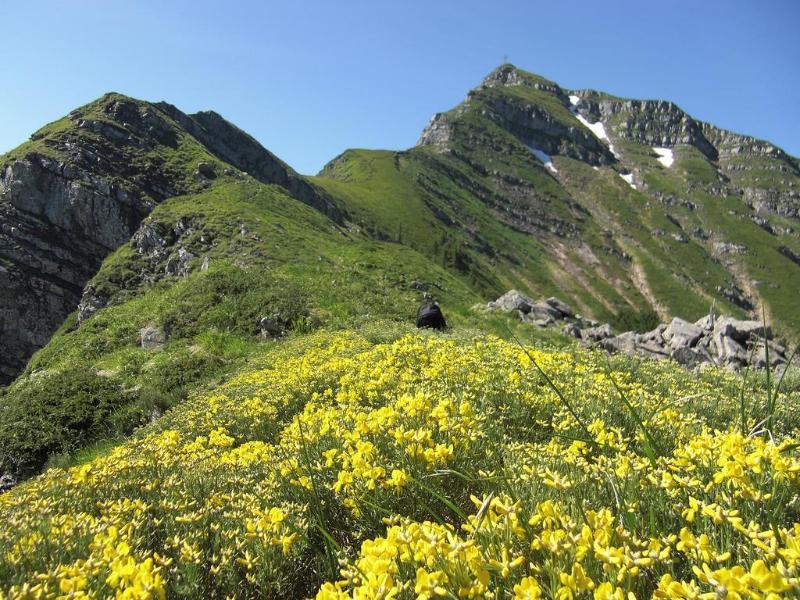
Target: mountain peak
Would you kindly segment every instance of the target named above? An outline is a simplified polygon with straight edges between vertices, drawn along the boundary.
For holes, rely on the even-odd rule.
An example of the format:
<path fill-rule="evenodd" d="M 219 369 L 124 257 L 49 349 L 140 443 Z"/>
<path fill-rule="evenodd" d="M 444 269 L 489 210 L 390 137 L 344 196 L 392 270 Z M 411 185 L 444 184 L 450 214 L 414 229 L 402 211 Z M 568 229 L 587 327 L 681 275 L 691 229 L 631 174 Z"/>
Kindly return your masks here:
<path fill-rule="evenodd" d="M 479 87 L 518 86 L 525 86 L 553 93 L 564 93 L 559 85 L 553 81 L 536 74 L 521 69 L 510 63 L 504 63 L 493 70 L 483 79 Z"/>

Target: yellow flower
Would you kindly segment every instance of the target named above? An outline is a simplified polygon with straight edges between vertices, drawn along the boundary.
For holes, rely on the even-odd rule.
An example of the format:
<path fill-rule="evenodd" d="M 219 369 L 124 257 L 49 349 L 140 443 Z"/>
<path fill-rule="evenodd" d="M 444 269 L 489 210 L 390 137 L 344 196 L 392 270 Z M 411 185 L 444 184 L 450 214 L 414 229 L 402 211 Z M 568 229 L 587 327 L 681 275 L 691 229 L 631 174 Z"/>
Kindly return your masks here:
<path fill-rule="evenodd" d="M 417 600 L 429 600 L 436 596 L 447 596 L 447 590 L 442 586 L 448 582 L 447 575 L 441 571 L 435 571 L 429 574 L 424 568 L 419 568 L 416 573 L 415 591 L 417 594 Z"/>
<path fill-rule="evenodd" d="M 515 600 L 536 600 L 540 599 L 542 595 L 542 591 L 536 580 L 532 577 L 527 577 L 523 578 L 519 583 L 514 586 Z"/>

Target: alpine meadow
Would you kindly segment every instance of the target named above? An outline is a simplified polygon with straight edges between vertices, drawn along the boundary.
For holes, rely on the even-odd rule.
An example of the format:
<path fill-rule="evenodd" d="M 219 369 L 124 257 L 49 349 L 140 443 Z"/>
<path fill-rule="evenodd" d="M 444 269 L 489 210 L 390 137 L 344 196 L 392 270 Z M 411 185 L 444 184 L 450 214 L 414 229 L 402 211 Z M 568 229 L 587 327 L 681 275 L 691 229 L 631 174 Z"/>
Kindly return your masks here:
<path fill-rule="evenodd" d="M 570 89 L 506 63 L 493 70 L 455 107 L 435 115 L 409 150 L 348 149 L 313 176 L 302 175 L 213 110 L 187 114 L 172 105 L 109 93 L 43 127 L 0 161 L 0 600 L 29 598 L 544 599 L 776 599 L 800 597 L 800 277 L 800 160 L 773 144 L 695 119 L 671 101 L 626 99 L 591 89 Z"/>

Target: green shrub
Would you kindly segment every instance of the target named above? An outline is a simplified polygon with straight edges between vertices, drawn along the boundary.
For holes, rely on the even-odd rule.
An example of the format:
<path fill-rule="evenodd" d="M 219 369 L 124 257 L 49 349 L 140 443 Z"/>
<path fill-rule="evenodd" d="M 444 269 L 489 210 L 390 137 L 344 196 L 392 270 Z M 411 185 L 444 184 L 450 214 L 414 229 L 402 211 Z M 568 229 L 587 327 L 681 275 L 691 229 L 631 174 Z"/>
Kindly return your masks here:
<path fill-rule="evenodd" d="M 74 450 L 76 440 L 95 439 L 105 436 L 110 431 L 108 417 L 126 400 L 117 383 L 108 378 L 98 376 L 92 369 L 75 367 L 54 373 L 43 373 L 34 380 L 29 380 L 14 389 L 14 402 L 3 402 L 0 408 L 0 471 L 27 474 L 41 466 L 49 456 Z"/>
<path fill-rule="evenodd" d="M 299 285 L 288 279 L 273 277 L 263 271 L 249 270 L 227 266 L 222 266 L 196 279 L 193 285 L 184 289 L 173 305 L 162 317 L 163 325 L 172 337 L 183 338 L 192 337 L 209 328 L 252 336 L 259 332 L 259 318 L 277 313 L 289 329 L 302 318 L 308 316 L 309 296 Z"/>
<path fill-rule="evenodd" d="M 611 323 L 617 332 L 627 331 L 632 331 L 642 333 L 652 330 L 660 324 L 660 319 L 657 313 L 652 310 L 639 310 L 632 308 L 624 308 L 617 313 L 616 317 Z"/>

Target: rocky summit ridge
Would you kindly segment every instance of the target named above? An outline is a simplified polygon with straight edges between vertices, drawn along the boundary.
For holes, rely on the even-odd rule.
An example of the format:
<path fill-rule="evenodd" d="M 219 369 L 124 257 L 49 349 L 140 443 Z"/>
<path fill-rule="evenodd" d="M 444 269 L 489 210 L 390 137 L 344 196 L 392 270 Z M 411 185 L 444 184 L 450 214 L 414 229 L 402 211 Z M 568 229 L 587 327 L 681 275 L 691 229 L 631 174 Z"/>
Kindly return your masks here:
<path fill-rule="evenodd" d="M 167 198 L 199 192 L 222 171 L 240 171 L 266 183 L 279 185 L 299 200 L 320 209 L 337 222 L 343 217 L 321 193 L 249 136 L 212 111 L 187 115 L 167 103 L 146 103 L 111 93 L 31 135 L 30 142 L 0 158 L 0 335 L 4 347 L 0 362 L 0 383 L 7 383 L 21 370 L 32 353 L 45 344 L 67 315 L 77 307 L 85 284 L 97 272 L 104 257 L 130 239 L 147 213 Z"/>
<path fill-rule="evenodd" d="M 595 342 L 640 350 L 660 338 L 658 354 L 672 355 L 672 331 L 684 322 L 690 330 L 713 309 L 738 323 L 766 318 L 773 332 L 791 344 L 800 338 L 800 233 L 800 167 L 798 160 L 772 144 L 700 122 L 669 101 L 623 99 L 595 90 L 571 90 L 509 64 L 491 72 L 458 106 L 432 117 L 415 147 L 405 150 L 349 150 L 331 160 L 315 177 L 304 177 L 214 111 L 186 114 L 170 104 L 143 102 L 113 92 L 40 129 L 22 146 L 0 157 L 0 344 L 0 471 L 10 477 L 26 476 L 55 457 L 103 438 L 126 435 L 199 388 L 236 373 L 257 345 L 324 327 L 346 327 L 371 321 L 409 323 L 423 291 L 438 298 L 454 326 L 491 327 L 495 316 L 471 309 L 514 288 L 527 297 L 559 298 L 589 325 L 570 323 Z M 693 351 L 710 339 L 707 362 L 729 364 L 713 346 L 716 325 L 688 347 Z M 746 351 L 751 340 L 725 334 Z M 721 341 L 737 362 L 743 364 L 735 346 Z"/>

